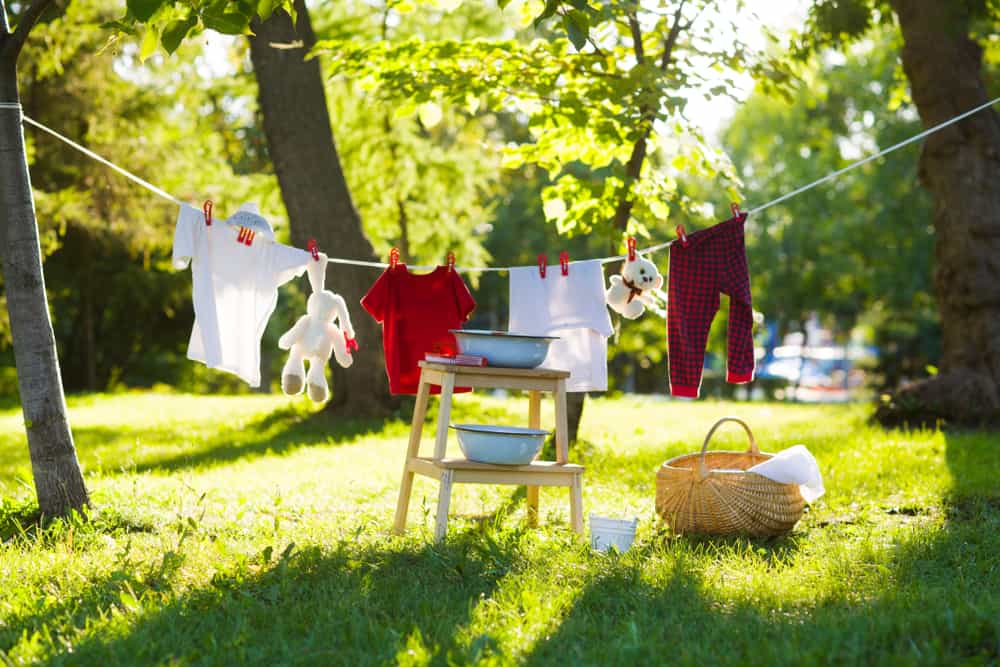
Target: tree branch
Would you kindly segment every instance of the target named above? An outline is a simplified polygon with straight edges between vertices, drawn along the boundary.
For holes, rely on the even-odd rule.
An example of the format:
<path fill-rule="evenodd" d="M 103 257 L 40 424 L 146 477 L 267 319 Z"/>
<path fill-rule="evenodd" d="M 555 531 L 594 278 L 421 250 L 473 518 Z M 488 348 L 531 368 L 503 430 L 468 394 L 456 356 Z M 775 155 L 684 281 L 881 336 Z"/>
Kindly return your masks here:
<path fill-rule="evenodd" d="M 16 59 L 24 45 L 29 34 L 47 8 L 51 5 L 52 0 L 33 0 L 23 13 L 13 33 L 4 45 L 4 51 L 6 56 Z"/>
<path fill-rule="evenodd" d="M 625 167 L 625 181 L 613 219 L 614 227 L 624 230 L 627 226 L 634 203 L 630 197 L 632 185 L 640 176 L 642 168 L 647 156 L 648 142 L 657 109 L 646 105 L 640 108 L 643 126 Z M 690 23 L 682 24 L 682 12 L 687 0 L 681 0 L 673 15 L 672 25 L 664 41 L 664 51 L 659 60 L 660 71 L 665 71 L 671 62 L 673 50 L 681 32 L 690 27 Z M 644 64 L 645 57 L 640 26 L 635 13 L 628 13 L 629 25 L 633 40 L 633 46 L 638 64 Z"/>
<path fill-rule="evenodd" d="M 643 46 L 641 30 L 636 14 L 633 11 L 627 14 L 629 28 L 632 36 L 634 53 L 639 64 L 644 64 L 645 60 L 644 46 Z"/>
<path fill-rule="evenodd" d="M 6 3 L 5 0 L 0 0 L 0 39 L 9 36 L 10 32 L 9 23 L 7 13 Z M 3 40 L 0 40 L 1 44 Z"/>
<path fill-rule="evenodd" d="M 682 12 L 686 0 L 681 0 L 674 14 L 673 23 L 664 42 L 664 50 L 660 59 L 660 69 L 665 71 L 672 57 L 672 53 L 682 29 L 690 29 L 693 20 L 684 25 L 681 24 Z"/>

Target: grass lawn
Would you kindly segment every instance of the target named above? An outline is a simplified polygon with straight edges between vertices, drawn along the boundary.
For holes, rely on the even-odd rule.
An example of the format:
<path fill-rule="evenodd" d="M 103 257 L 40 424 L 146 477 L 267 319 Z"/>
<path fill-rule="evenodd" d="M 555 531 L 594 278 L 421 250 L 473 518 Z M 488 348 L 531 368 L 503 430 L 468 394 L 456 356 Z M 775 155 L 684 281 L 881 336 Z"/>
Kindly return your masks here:
<path fill-rule="evenodd" d="M 526 528 L 522 493 L 512 487 L 456 486 L 448 539 L 442 547 L 430 545 L 437 486 L 418 476 L 405 538 L 389 534 L 408 426 L 404 419 L 379 423 L 326 418 L 304 401 L 270 396 L 231 397 L 133 394 L 72 398 L 69 412 L 95 506 L 90 521 L 60 521 L 41 531 L 31 525 L 30 471 L 19 409 L 0 410 L 0 663 L 133 664 L 581 664 L 998 664 L 1000 650 L 1000 434 L 883 431 L 866 426 L 867 408 L 706 402 L 684 403 L 638 398 L 589 400 L 574 458 L 585 465 L 584 513 L 640 516 L 638 544 L 625 554 L 597 555 L 569 532 L 567 490 L 542 490 L 542 528 Z M 828 490 L 787 538 L 761 540 L 676 537 L 657 527 L 653 510 L 655 470 L 669 456 L 695 451 L 714 419 L 729 413 L 749 420 L 766 452 L 804 442 L 819 460 Z M 455 421 L 526 423 L 526 402 L 465 395 L 457 398 Z M 742 431 L 726 427 L 716 437 L 719 448 L 743 448 Z"/>

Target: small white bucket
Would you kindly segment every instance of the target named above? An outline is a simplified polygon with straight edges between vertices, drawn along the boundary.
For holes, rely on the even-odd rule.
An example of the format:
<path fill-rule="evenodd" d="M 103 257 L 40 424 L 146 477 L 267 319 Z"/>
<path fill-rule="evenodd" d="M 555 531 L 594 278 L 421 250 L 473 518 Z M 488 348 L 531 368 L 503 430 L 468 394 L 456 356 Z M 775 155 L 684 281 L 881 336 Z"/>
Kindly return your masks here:
<path fill-rule="evenodd" d="M 607 551 L 613 546 L 620 552 L 624 552 L 630 548 L 634 540 L 638 519 L 616 519 L 590 514 L 591 547 L 599 551 Z"/>

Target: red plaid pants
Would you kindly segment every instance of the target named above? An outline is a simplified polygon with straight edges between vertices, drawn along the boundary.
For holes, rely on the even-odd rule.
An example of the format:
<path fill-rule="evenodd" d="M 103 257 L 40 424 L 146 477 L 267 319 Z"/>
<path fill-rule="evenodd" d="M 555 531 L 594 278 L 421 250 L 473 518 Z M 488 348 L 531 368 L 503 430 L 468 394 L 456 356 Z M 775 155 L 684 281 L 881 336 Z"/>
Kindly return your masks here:
<path fill-rule="evenodd" d="M 720 292 L 730 296 L 728 339 L 727 381 L 731 383 L 745 383 L 753 380 L 754 364 L 752 306 L 744 236 L 744 223 L 747 216 L 743 214 L 706 229 L 689 234 L 686 247 L 679 240 L 670 246 L 668 309 L 668 346 L 671 395 L 694 398 L 699 394 L 707 338 L 713 319 L 720 306 Z"/>

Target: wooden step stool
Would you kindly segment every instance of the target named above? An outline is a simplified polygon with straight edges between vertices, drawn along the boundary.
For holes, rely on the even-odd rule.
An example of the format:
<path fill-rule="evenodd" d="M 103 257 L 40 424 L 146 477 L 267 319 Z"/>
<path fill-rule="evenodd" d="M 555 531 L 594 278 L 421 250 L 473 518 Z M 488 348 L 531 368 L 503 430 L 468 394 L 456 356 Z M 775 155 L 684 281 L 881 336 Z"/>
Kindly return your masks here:
<path fill-rule="evenodd" d="M 445 538 L 452 485 L 458 483 L 526 485 L 529 519 L 534 526 L 537 522 L 540 486 L 564 486 L 570 489 L 571 527 L 579 534 L 583 534 L 582 503 L 582 475 L 585 467 L 568 462 L 568 434 L 565 384 L 570 372 L 558 370 L 460 366 L 419 361 L 422 369 L 394 523 L 394 531 L 401 534 L 405 528 L 414 475 L 420 474 L 440 481 L 434 540 L 439 541 Z M 555 403 L 555 427 L 556 461 L 534 461 L 527 465 L 496 465 L 470 461 L 464 458 L 445 458 L 453 392 L 456 386 L 462 387 L 524 390 L 529 392 L 529 428 L 540 429 L 541 392 L 552 393 Z M 432 458 L 418 456 L 431 385 L 441 386 L 441 392 L 434 453 Z"/>

